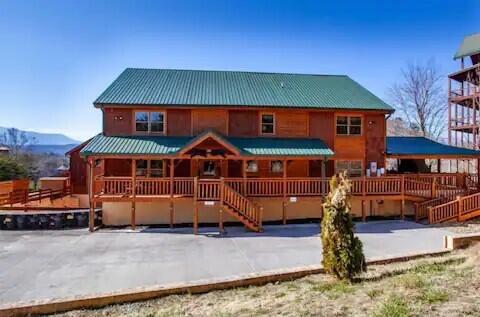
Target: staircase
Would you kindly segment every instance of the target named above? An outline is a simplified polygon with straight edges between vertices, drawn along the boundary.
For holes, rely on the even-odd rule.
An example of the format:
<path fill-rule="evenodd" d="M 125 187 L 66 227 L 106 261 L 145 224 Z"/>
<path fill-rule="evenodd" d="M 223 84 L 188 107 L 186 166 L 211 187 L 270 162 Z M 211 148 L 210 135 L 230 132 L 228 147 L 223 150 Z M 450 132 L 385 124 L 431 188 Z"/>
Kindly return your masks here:
<path fill-rule="evenodd" d="M 438 223 L 448 221 L 455 221 L 461 222 L 469 220 L 480 216 L 480 193 L 476 193 L 452 199 L 450 201 L 432 206 L 427 208 L 428 212 L 428 220 L 430 224 Z"/>
<path fill-rule="evenodd" d="M 195 200 L 206 201 L 218 201 L 220 204 L 222 209 L 230 214 L 244 224 L 249 229 L 256 232 L 262 232 L 262 218 L 263 208 L 237 191 L 229 185 L 225 183 L 223 178 L 219 179 L 199 180 L 195 186 L 195 191 L 194 196 Z"/>
<path fill-rule="evenodd" d="M 222 182 L 221 185 L 221 201 L 223 208 L 233 216 L 243 223 L 246 227 L 253 231 L 258 232 L 262 231 L 262 207 L 245 197 L 228 185 Z"/>

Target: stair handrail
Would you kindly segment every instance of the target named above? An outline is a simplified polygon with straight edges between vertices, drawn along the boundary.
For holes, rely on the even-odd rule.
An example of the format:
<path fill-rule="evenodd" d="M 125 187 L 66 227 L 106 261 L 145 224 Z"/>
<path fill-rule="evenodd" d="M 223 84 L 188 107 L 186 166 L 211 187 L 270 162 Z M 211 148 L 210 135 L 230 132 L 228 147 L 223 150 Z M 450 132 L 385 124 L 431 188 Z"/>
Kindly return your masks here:
<path fill-rule="evenodd" d="M 256 225 L 260 227 L 261 225 L 261 206 L 242 195 L 237 191 L 230 186 L 226 184 L 221 179 L 221 187 L 222 195 L 221 193 L 222 202 L 234 208 L 250 221 Z M 226 193 L 230 193 L 240 200 L 244 201 L 247 206 L 250 205 L 254 211 L 254 216 L 257 216 L 253 218 L 240 208 L 240 206 L 236 206 L 234 201 L 228 200 L 229 195 Z"/>

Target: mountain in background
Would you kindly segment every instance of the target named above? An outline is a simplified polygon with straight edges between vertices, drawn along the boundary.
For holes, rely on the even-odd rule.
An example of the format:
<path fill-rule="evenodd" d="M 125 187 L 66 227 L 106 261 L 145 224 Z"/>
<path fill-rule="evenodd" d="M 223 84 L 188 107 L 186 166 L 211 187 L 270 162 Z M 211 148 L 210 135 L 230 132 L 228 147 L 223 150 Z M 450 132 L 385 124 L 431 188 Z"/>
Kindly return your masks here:
<path fill-rule="evenodd" d="M 60 145 L 77 144 L 81 143 L 81 142 L 59 133 L 43 133 L 31 131 L 24 131 L 28 138 L 33 138 L 36 140 L 35 145 Z M 0 135 L 4 134 L 8 128 L 0 127 Z M 22 131 L 24 130 L 19 130 Z"/>
<path fill-rule="evenodd" d="M 81 143 L 81 142 L 59 133 L 43 133 L 31 131 L 27 131 L 19 130 L 25 132 L 27 138 L 35 140 L 34 144 L 28 146 L 33 152 L 38 153 L 51 153 L 59 155 L 64 155 L 68 151 L 76 146 Z M 0 127 L 0 137 L 4 134 L 8 128 Z"/>

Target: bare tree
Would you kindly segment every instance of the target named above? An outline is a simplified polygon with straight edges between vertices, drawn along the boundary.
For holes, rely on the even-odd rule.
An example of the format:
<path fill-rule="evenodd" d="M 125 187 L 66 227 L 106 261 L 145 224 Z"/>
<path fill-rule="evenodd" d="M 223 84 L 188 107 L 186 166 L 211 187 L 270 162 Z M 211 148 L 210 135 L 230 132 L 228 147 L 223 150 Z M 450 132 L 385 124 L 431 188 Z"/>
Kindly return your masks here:
<path fill-rule="evenodd" d="M 16 160 L 21 152 L 25 151 L 28 146 L 36 143 L 35 138 L 26 136 L 28 135 L 23 131 L 19 130 L 15 128 L 8 128 L 0 139 L 0 143 L 2 143 L 7 146 L 10 150 L 10 154 Z"/>
<path fill-rule="evenodd" d="M 446 94 L 443 88 L 444 79 L 434 61 L 431 60 L 425 63 L 409 63 L 401 72 L 401 80 L 389 89 L 389 93 L 395 108 L 399 110 L 400 114 L 406 121 L 410 129 L 414 130 L 418 129 L 418 134 L 434 139 L 439 139 L 444 131 L 446 124 L 446 117 L 447 101 Z"/>

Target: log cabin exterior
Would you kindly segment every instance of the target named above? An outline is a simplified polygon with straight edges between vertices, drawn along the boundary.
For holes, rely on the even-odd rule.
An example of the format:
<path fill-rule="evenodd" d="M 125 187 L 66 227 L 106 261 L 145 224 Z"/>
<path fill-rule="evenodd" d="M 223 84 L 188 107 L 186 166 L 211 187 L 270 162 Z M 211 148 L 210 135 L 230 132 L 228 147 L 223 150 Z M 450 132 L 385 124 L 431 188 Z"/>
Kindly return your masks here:
<path fill-rule="evenodd" d="M 406 175 L 385 176 L 387 154 L 386 117 L 394 111 L 391 107 L 347 76 L 241 72 L 150 69 L 126 69 L 93 103 L 103 113 L 103 132 L 70 153 L 76 167 L 84 164 L 91 212 L 96 204 L 102 203 L 104 224 L 110 225 L 167 224 L 192 223 L 196 233 L 199 223 L 218 223 L 222 231 L 224 221 L 242 222 L 248 229 L 260 231 L 263 221 L 282 221 L 321 217 L 321 202 L 328 189 L 328 178 L 336 173 L 345 171 L 353 180 L 353 213 L 360 217 L 398 215 L 402 217 L 413 209 L 413 203 L 437 197 L 434 191 L 443 192 L 459 175 L 440 175 L 438 189 L 430 176 L 423 182 Z M 452 154 L 471 158 L 479 153 L 474 151 Z M 458 194 L 458 186 L 448 189 Z"/>

